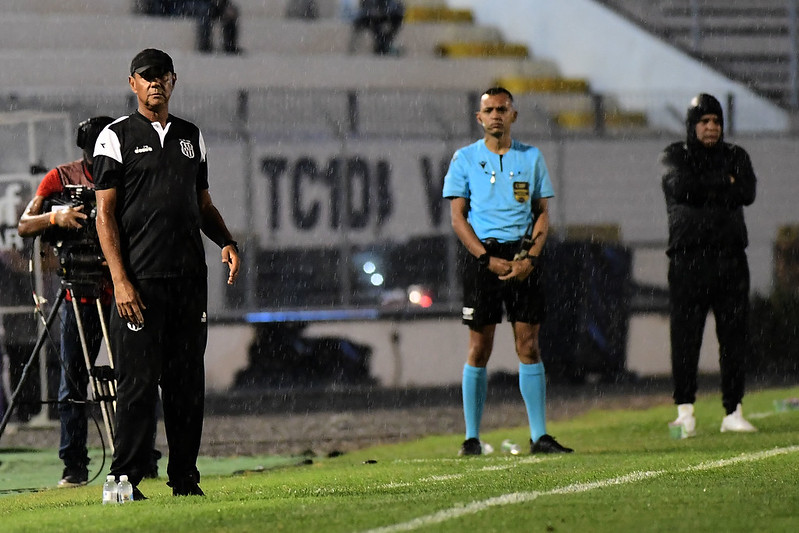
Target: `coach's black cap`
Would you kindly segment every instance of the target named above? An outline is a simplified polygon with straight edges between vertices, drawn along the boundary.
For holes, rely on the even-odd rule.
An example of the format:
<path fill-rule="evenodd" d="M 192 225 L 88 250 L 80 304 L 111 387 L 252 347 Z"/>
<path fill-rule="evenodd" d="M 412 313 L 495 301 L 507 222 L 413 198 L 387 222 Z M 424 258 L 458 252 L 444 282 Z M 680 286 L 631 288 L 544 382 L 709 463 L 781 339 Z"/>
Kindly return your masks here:
<path fill-rule="evenodd" d="M 149 69 L 154 69 L 161 74 L 168 72 L 174 72 L 173 62 L 170 56 L 161 50 L 149 48 L 143 50 L 136 55 L 133 59 L 130 66 L 130 74 L 133 75 L 137 73 L 141 75 Z"/>

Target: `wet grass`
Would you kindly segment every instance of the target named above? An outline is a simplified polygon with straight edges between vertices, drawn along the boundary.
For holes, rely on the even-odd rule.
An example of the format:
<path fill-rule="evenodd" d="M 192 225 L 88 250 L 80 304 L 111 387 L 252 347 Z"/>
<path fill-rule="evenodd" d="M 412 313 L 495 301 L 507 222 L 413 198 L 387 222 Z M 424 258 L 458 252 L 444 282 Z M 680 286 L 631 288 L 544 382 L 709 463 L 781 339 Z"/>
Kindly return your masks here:
<path fill-rule="evenodd" d="M 765 390 L 746 396 L 745 412 L 760 431 L 754 434 L 720 434 L 719 426 L 722 414 L 717 394 L 697 401 L 698 435 L 694 439 L 670 440 L 666 423 L 675 416 L 672 405 L 640 410 L 596 410 L 567 421 L 550 424 L 549 432 L 578 452 L 568 456 L 508 456 L 498 451 L 482 457 L 456 458 L 462 435 L 436 435 L 403 444 L 370 448 L 333 458 L 249 457 L 202 459 L 204 498 L 173 498 L 162 480 L 146 480 L 140 487 L 150 500 L 123 506 L 101 506 L 99 481 L 79 489 L 10 493 L 12 487 L 37 486 L 36 476 L 46 473 L 49 483 L 61 471 L 54 451 L 2 451 L 0 470 L 0 531 L 168 531 L 173 532 L 238 531 L 362 531 L 378 528 L 387 531 L 614 531 L 799 531 L 799 425 L 799 411 L 776 412 L 773 402 L 799 396 L 799 388 Z M 482 435 L 499 450 L 502 439 L 526 442 L 526 428 L 507 428 Z"/>

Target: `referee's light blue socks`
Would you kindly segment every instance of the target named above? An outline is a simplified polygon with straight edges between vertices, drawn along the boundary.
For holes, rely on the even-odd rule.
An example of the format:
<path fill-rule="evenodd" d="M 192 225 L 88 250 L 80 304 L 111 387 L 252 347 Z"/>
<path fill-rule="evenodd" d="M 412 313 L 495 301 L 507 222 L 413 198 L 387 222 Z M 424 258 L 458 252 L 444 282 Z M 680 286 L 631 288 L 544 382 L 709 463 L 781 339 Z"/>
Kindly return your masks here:
<path fill-rule="evenodd" d="M 540 362 L 536 364 L 519 364 L 519 381 L 521 394 L 525 403 L 527 412 L 531 436 L 533 442 L 537 441 L 542 435 L 546 434 L 546 388 L 545 373 L 543 363 Z"/>
<path fill-rule="evenodd" d="M 487 388 L 487 372 L 485 367 L 475 367 L 465 364 L 463 371 L 462 386 L 463 404 L 466 434 L 466 439 L 473 438 L 479 438 L 479 432 Z"/>

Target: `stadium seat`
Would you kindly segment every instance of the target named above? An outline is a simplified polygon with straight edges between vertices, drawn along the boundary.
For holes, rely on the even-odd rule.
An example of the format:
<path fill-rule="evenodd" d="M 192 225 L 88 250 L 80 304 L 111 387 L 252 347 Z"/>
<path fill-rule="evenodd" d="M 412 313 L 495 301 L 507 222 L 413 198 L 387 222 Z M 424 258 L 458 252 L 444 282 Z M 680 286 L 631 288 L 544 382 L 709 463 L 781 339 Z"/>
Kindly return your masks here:
<path fill-rule="evenodd" d="M 588 81 L 564 78 L 554 62 L 536 57 L 525 45 L 505 42 L 499 28 L 477 24 L 469 11 L 449 9 L 443 0 L 407 0 L 407 18 L 396 40 L 402 57 L 373 57 L 367 45 L 350 54 L 351 25 L 339 17 L 337 0 L 316 0 L 317 19 L 286 18 L 288 1 L 236 0 L 241 12 L 240 43 L 246 54 L 229 58 L 223 54 L 199 54 L 195 49 L 195 20 L 184 17 L 144 16 L 135 12 L 133 1 L 103 0 L 7 0 L 0 7 L 0 104 L 69 111 L 78 116 L 92 114 L 99 102 L 110 114 L 122 112 L 132 104 L 124 83 L 130 58 L 143 47 L 158 47 L 169 51 L 178 66 L 182 98 L 175 103 L 175 111 L 195 115 L 206 131 L 229 131 L 236 122 L 237 98 L 246 92 L 251 129 L 266 132 L 278 124 L 295 137 L 328 137 L 335 134 L 331 124 L 348 122 L 351 104 L 359 105 L 358 124 L 348 132 L 383 136 L 475 134 L 468 116 L 462 115 L 471 92 L 501 82 L 518 95 L 519 108 L 538 117 L 522 129 L 540 133 L 558 125 L 565 130 L 591 129 L 595 123 Z M 285 111 L 299 102 L 288 123 Z M 220 91 L 235 98 L 215 98 Z M 614 108 L 607 119 L 618 120 Z M 63 33 L 64 24 L 73 30 Z M 59 35 L 57 46 L 51 36 Z"/>
<path fill-rule="evenodd" d="M 704 0 L 695 4 L 689 0 L 677 0 L 656 3 L 633 0 L 602 0 L 604 4 L 680 49 L 689 53 L 730 77 L 742 82 L 781 105 L 790 105 L 790 57 L 793 46 L 791 42 L 788 3 L 784 0 L 761 0 L 754 2 L 747 0 Z"/>

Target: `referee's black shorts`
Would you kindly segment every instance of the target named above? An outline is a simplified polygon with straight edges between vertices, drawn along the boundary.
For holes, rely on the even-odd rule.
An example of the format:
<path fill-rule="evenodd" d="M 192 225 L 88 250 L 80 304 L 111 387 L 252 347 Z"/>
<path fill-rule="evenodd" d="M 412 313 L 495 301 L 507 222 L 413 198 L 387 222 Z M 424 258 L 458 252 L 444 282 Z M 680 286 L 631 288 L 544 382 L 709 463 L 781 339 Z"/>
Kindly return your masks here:
<path fill-rule="evenodd" d="M 502 323 L 503 305 L 509 322 L 522 322 L 532 324 L 539 324 L 545 319 L 545 300 L 542 286 L 540 267 L 536 267 L 528 278 L 522 281 L 514 280 L 502 281 L 486 267 L 481 265 L 473 255 L 464 250 L 461 265 L 461 271 L 463 287 L 463 307 L 462 322 L 473 329 L 479 329 L 486 325 Z M 483 243 L 490 256 L 511 260 L 516 253 L 520 251 L 521 241 L 502 243 L 489 239 Z"/>

